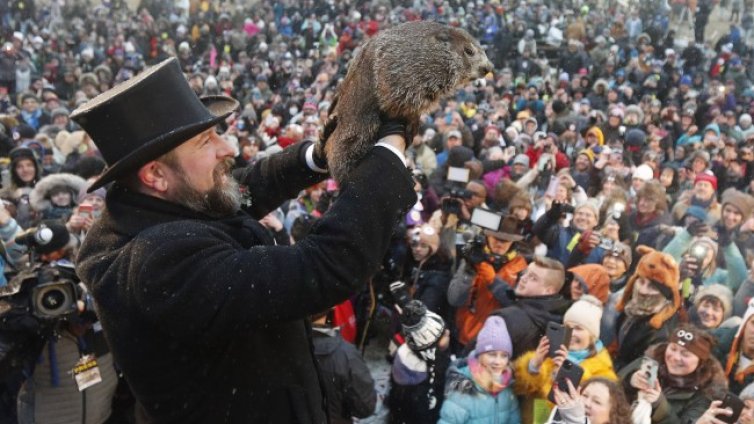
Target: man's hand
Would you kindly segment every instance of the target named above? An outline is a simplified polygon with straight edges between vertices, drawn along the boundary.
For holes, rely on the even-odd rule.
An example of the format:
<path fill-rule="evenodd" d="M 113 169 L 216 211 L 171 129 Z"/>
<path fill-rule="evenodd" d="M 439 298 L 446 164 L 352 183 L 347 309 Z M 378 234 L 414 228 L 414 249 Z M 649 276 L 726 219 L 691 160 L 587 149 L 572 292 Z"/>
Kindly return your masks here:
<path fill-rule="evenodd" d="M 283 225 L 277 217 L 272 214 L 268 214 L 259 221 L 260 224 L 271 230 L 275 232 L 279 232 L 283 229 Z"/>

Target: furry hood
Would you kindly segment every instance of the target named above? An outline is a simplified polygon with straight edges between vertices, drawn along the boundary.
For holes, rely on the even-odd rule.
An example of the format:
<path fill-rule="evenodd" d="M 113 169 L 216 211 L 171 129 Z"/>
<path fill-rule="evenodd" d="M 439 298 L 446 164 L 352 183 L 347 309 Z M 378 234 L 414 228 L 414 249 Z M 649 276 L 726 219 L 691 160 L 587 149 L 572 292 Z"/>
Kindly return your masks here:
<path fill-rule="evenodd" d="M 469 395 L 479 394 L 481 393 L 471 377 L 467 358 L 462 358 L 451 364 L 447 372 L 446 381 L 446 387 L 445 392 L 446 396 L 453 392 Z"/>
<path fill-rule="evenodd" d="M 75 204 L 78 198 L 78 194 L 83 188 L 87 186 L 87 182 L 82 178 L 76 175 L 67 173 L 52 174 L 41 179 L 35 186 L 29 196 L 29 201 L 32 208 L 37 211 L 44 211 L 52 206 L 48 197 L 51 190 L 56 187 L 65 186 L 71 190 L 72 200 L 72 204 Z"/>

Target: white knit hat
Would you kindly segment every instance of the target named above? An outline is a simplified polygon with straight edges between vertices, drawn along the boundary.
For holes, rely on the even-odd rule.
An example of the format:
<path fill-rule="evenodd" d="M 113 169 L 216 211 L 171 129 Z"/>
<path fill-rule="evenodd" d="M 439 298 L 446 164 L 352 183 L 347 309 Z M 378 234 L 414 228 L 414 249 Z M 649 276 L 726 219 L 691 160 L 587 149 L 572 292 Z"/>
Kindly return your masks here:
<path fill-rule="evenodd" d="M 571 322 L 579 325 L 586 329 L 596 340 L 600 338 L 600 324 L 603 313 L 602 303 L 597 298 L 591 295 L 584 295 L 575 302 L 566 312 L 563 318 L 563 323 Z"/>
<path fill-rule="evenodd" d="M 637 167 L 632 176 L 633 177 L 645 181 L 651 181 L 654 177 L 654 173 L 651 167 L 645 164 L 642 164 Z"/>

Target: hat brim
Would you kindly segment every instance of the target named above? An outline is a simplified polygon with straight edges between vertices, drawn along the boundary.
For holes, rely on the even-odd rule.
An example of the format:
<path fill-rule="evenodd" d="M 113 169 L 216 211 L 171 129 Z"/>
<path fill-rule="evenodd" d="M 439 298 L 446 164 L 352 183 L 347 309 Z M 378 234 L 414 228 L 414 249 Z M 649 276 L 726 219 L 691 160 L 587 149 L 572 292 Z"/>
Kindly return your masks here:
<path fill-rule="evenodd" d="M 204 131 L 221 122 L 239 108 L 239 101 L 226 96 L 207 96 L 200 99 L 210 113 L 211 117 L 205 120 L 188 125 L 174 130 L 150 141 L 107 168 L 103 174 L 87 189 L 87 194 L 135 169 L 167 153 L 174 148 L 182 144 L 192 137 Z"/>
<path fill-rule="evenodd" d="M 494 231 L 486 229 L 483 233 L 487 236 L 491 236 L 501 240 L 509 241 L 514 242 L 523 240 L 523 236 L 515 234 L 503 233 L 504 232 Z"/>

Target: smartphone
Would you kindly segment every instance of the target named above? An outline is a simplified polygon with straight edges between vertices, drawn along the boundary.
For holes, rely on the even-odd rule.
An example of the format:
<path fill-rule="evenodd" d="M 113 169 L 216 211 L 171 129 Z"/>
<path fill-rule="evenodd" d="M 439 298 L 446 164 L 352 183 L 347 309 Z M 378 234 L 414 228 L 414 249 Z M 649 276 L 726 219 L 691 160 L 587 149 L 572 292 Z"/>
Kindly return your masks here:
<path fill-rule="evenodd" d="M 725 423 L 729 423 L 731 424 L 737 422 L 745 405 L 743 401 L 738 397 L 730 393 L 727 393 L 724 398 L 720 408 L 730 408 L 733 412 L 731 416 L 719 415 L 716 416 L 717 419 Z"/>
<path fill-rule="evenodd" d="M 561 345 L 569 346 L 571 337 L 572 329 L 556 322 L 548 322 L 545 334 L 549 342 L 549 348 L 548 357 L 555 357 L 556 353 Z"/>
<path fill-rule="evenodd" d="M 577 390 L 583 376 L 583 368 L 569 360 L 565 360 L 558 372 L 555 378 L 553 386 L 548 395 L 548 400 L 553 403 L 555 403 L 555 395 L 554 388 L 557 387 L 562 392 L 568 392 L 568 385 L 567 381 L 569 380 Z"/>
<path fill-rule="evenodd" d="M 91 205 L 83 204 L 79 206 L 77 214 L 85 218 L 89 217 L 93 217 L 93 206 Z"/>
<path fill-rule="evenodd" d="M 641 364 L 640 368 L 640 372 L 642 372 L 646 379 L 650 387 L 654 387 L 656 383 L 657 379 L 657 374 L 659 366 L 658 362 L 653 359 L 648 357 L 644 357 Z"/>

